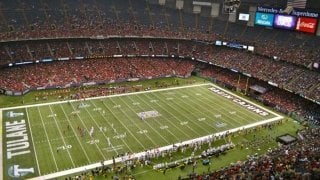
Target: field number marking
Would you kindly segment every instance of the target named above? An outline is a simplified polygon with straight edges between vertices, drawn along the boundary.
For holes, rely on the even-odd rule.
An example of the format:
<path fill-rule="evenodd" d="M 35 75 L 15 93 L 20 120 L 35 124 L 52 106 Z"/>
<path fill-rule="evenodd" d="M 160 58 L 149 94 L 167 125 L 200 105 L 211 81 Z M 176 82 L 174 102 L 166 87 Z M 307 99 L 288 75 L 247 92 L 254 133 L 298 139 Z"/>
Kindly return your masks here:
<path fill-rule="evenodd" d="M 182 122 L 180 122 L 181 125 L 184 126 L 182 125 L 187 125 L 189 123 L 186 121 Z"/>
<path fill-rule="evenodd" d="M 141 130 L 136 133 L 141 134 L 145 134 L 149 132 L 146 130 Z"/>

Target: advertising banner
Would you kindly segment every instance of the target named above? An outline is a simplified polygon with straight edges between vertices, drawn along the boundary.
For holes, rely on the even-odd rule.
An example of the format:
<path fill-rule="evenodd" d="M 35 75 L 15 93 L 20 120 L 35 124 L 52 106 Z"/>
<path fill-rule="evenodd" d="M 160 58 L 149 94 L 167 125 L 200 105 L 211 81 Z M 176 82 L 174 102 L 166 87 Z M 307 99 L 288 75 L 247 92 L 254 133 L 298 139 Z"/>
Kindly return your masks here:
<path fill-rule="evenodd" d="M 282 29 L 288 29 L 290 30 L 295 29 L 297 20 L 297 17 L 296 16 L 286 15 L 276 14 L 274 18 L 274 27 Z"/>
<path fill-rule="evenodd" d="M 255 24 L 258 25 L 266 26 L 271 27 L 273 26 L 274 14 L 265 13 L 257 12 L 256 13 L 255 20 Z"/>
<path fill-rule="evenodd" d="M 317 20 L 316 18 L 300 17 L 299 17 L 297 22 L 296 29 L 298 31 L 309 33 L 315 33 L 316 31 L 317 24 Z"/>

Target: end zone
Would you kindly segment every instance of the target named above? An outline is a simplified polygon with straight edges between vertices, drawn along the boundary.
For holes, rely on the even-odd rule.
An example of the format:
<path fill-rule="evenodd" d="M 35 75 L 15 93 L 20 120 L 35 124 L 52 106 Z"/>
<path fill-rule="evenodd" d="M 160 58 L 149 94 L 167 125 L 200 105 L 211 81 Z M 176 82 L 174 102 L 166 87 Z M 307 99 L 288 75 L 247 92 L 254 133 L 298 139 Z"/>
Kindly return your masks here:
<path fill-rule="evenodd" d="M 218 89 L 225 92 L 226 93 L 231 94 L 236 97 L 246 102 L 254 105 L 274 115 L 278 117 L 279 117 L 283 118 L 284 117 L 268 109 L 253 102 L 244 98 L 233 93 L 218 86 L 214 84 L 209 84 L 212 86 L 213 86 Z"/>

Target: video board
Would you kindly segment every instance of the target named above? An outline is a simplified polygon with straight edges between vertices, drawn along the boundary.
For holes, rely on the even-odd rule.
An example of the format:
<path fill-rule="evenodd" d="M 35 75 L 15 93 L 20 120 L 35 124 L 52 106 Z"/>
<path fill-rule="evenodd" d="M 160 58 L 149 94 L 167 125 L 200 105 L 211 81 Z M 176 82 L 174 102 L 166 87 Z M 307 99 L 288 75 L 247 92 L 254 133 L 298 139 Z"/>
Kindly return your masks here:
<path fill-rule="evenodd" d="M 279 14 L 275 14 L 274 19 L 273 27 L 283 29 L 294 30 L 296 28 L 297 18 L 296 16 L 287 15 Z"/>
<path fill-rule="evenodd" d="M 316 32 L 317 24 L 317 19 L 315 18 L 303 17 L 299 17 L 297 22 L 296 29 L 296 30 L 301 32 L 312 33 L 314 34 Z"/>
<path fill-rule="evenodd" d="M 266 13 L 256 12 L 255 19 L 255 23 L 256 25 L 260 25 L 264 26 L 271 27 L 273 26 L 274 16 L 274 14 Z"/>

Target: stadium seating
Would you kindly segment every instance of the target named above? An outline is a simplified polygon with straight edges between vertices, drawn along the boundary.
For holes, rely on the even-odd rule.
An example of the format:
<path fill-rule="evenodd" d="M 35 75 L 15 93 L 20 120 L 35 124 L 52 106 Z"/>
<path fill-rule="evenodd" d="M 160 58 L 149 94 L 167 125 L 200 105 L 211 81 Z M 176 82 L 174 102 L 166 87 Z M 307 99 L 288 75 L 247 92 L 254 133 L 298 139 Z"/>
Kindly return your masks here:
<path fill-rule="evenodd" d="M 0 63 L 4 65 L 10 62 L 21 62 L 30 60 L 34 61 L 49 58 L 58 59 L 56 58 L 99 57 L 111 56 L 116 54 L 127 55 L 177 55 L 185 57 L 192 57 L 211 62 L 217 65 L 227 68 L 250 74 L 259 79 L 276 83 L 281 87 L 316 100 L 320 100 L 319 93 L 319 73 L 281 61 L 275 61 L 267 57 L 228 48 L 223 48 L 204 43 L 187 40 L 136 38 L 113 38 L 105 40 L 96 40 L 84 38 L 85 39 L 79 39 L 24 41 L 12 43 L 3 43 L 1 47 L 4 58 Z M 0 81 L 3 89 L 18 91 L 40 87 L 44 87 L 64 86 L 74 82 L 76 84 L 84 81 L 80 74 L 87 74 L 89 69 L 79 72 L 81 68 L 77 68 L 78 74 L 68 74 L 66 69 L 60 68 L 61 64 L 67 64 L 67 62 L 55 62 L 48 65 L 42 64 L 9 68 L 11 67 L 3 68 L 5 76 L 1 76 Z M 166 65 L 157 61 L 148 60 L 144 61 L 129 58 L 126 60 L 120 60 L 116 62 L 123 67 L 127 67 L 133 71 L 135 77 L 142 78 L 172 75 L 172 68 L 168 69 Z M 93 73 L 98 73 L 94 67 L 98 66 L 102 67 L 107 65 L 116 66 L 109 63 L 114 61 L 95 60 L 91 61 L 92 67 L 89 77 L 100 77 L 87 80 L 96 81 L 123 80 L 131 77 L 129 72 L 120 74 L 115 77 L 112 73 L 104 76 Z M 213 73 L 211 77 L 220 75 L 220 81 L 235 86 L 238 82 L 237 76 L 230 80 L 230 72 L 222 71 L 221 70 L 212 72 L 204 70 L 204 75 L 210 76 L 206 73 Z M 184 76 L 191 73 L 193 69 L 175 69 L 180 67 L 181 60 L 172 62 L 177 76 Z M 160 74 L 153 70 L 146 71 L 146 67 L 151 64 L 153 69 L 161 67 L 165 73 Z M 76 65 L 69 68 L 76 71 L 75 67 L 83 65 L 81 60 L 80 62 L 72 61 Z M 39 75 L 37 76 L 27 76 L 27 74 L 14 75 L 23 70 L 26 73 Z M 62 71 L 63 78 L 56 76 L 52 79 L 53 74 L 59 72 L 58 70 Z M 245 81 L 240 80 L 240 89 L 245 89 Z M 298 109 L 288 107 L 286 112 L 291 112 Z M 56 70 L 50 75 L 48 75 L 48 69 Z M 144 73 L 135 71 L 139 68 L 144 69 Z M 127 61 L 134 64 L 128 67 Z M 17 83 L 22 78 L 24 82 Z M 100 66 L 101 62 L 108 63 Z"/>
<path fill-rule="evenodd" d="M 309 99 L 320 102 L 320 73 L 311 70 L 312 63 L 320 61 L 320 38 L 312 35 L 257 27 L 248 27 L 243 23 L 232 23 L 227 21 L 226 16 L 217 18 L 211 18 L 207 9 L 200 14 L 193 14 L 191 5 L 186 3 L 184 10 L 176 10 L 174 2 L 171 7 L 155 5 L 144 0 L 123 0 L 67 1 L 29 0 L 28 3 L 21 1 L 2 0 L 0 4 L 0 13 L 1 17 L 0 26 L 0 89 L 19 92 L 41 88 L 60 88 L 79 85 L 92 82 L 104 84 L 105 83 L 135 79 L 145 79 L 172 76 L 187 77 L 196 72 L 226 87 L 246 92 L 250 85 L 261 84 L 269 89 L 265 94 L 257 95 L 256 99 L 273 108 L 284 113 L 301 117 L 316 126 L 320 126 L 320 106 Z M 274 178 L 295 179 L 319 179 L 319 128 L 300 132 L 305 140 L 299 140 L 296 144 L 284 146 L 261 157 L 252 157 L 243 163 L 236 163 L 230 166 L 214 172 L 197 175 L 197 179 L 270 179 Z M 236 49 L 214 46 L 214 40 L 237 42 L 255 46 L 254 53 Z M 72 98 L 82 98 L 109 95 L 111 89 L 99 87 L 95 89 L 84 89 L 76 94 L 72 94 Z M 284 7 L 287 1 L 283 0 L 279 1 L 261 0 L 258 4 Z M 70 95 L 68 90 L 57 90 L 59 95 Z M 257 4 L 255 0 L 242 0 L 249 4 Z M 53 59 L 53 62 L 41 63 L 43 59 Z M 15 65 L 22 62 L 34 62 L 27 65 Z M 119 88 L 119 92 L 126 92 L 125 88 Z M 166 55 L 165 59 L 155 55 Z M 277 85 L 278 87 L 271 86 L 270 82 Z M 69 61 L 61 61 L 64 57 Z M 250 74 L 251 78 L 243 74 Z M 190 60 L 194 58 L 201 61 Z M 122 56 L 117 58 L 112 55 Z"/>
<path fill-rule="evenodd" d="M 150 5 L 142 0 L 138 0 L 133 3 L 129 1 L 123 1 L 119 3 L 110 0 L 111 6 L 106 6 L 104 1 L 97 1 L 92 5 L 83 6 L 75 1 L 59 3 L 30 1 L 30 4 L 22 3 L 22 4 L 5 1 L 1 4 L 4 8 L 3 13 L 6 20 L 1 29 L 0 36 L 2 40 L 31 39 L 46 38 L 69 37 L 84 37 L 118 35 L 152 36 L 161 37 L 213 40 L 221 38 L 232 40 L 242 42 L 254 41 L 257 52 L 271 57 L 276 56 L 283 60 L 305 66 L 309 66 L 311 62 L 316 62 L 319 57 L 319 48 L 313 48 L 319 46 L 319 38 L 308 35 L 291 33 L 287 33 L 283 31 L 258 28 L 246 28 L 244 24 L 238 23 L 226 23 L 218 19 L 214 19 L 211 27 L 207 26 L 213 20 L 207 17 L 196 15 L 168 8 L 162 8 L 156 5 Z M 18 7 L 23 7 L 24 13 L 27 15 L 23 18 Z M 16 52 L 14 58 L 19 59 L 19 52 Z M 181 14 L 182 22 L 178 18 Z M 5 9 L 14 9 L 9 12 Z M 64 12 L 58 11 L 64 8 Z M 155 14 L 161 14 L 156 17 Z"/>
<path fill-rule="evenodd" d="M 132 78 L 140 78 L 140 79 L 161 77 L 170 76 L 178 76 L 185 77 L 190 75 L 194 67 L 194 62 L 181 60 L 152 58 L 154 59 L 142 58 L 110 58 L 106 59 L 96 59 L 84 60 L 62 61 L 51 63 L 45 63 L 30 65 L 26 67 L 22 66 L 7 68 L 2 71 L 2 78 L 0 78 L 0 83 L 2 88 L 17 91 L 23 91 L 27 89 L 35 89 L 41 87 L 64 87 L 71 84 L 77 84 L 89 82 L 105 82 L 126 80 Z"/>

